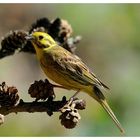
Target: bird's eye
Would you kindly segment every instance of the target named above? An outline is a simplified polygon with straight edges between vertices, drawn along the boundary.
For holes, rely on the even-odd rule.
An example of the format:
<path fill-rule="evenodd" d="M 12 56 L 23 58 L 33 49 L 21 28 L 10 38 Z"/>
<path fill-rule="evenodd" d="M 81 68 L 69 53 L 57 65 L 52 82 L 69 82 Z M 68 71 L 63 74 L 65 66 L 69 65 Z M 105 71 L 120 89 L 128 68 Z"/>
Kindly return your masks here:
<path fill-rule="evenodd" d="M 42 40 L 43 38 L 44 37 L 40 35 L 39 38 L 39 40 Z"/>

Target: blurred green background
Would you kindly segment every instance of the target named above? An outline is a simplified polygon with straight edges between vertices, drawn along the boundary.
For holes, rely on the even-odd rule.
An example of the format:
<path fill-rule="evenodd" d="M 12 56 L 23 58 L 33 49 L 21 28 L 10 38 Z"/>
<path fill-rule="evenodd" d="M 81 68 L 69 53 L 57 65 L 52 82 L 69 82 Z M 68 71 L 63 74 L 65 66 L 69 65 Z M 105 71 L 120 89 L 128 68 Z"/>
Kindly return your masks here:
<path fill-rule="evenodd" d="M 81 57 L 84 62 L 92 69 L 101 80 L 109 86 L 111 90 L 105 94 L 113 110 L 125 129 L 126 131 L 126 136 L 140 136 L 140 73 L 140 4 L 0 4 L 0 38 L 11 30 L 20 29 L 28 30 L 31 24 L 39 18 L 43 17 L 47 17 L 51 20 L 59 17 L 68 20 L 74 31 L 73 36 L 80 35 L 82 36 L 82 40 L 78 45 L 76 52 L 77 55 Z M 98 103 L 85 94 L 79 94 L 78 98 L 86 99 L 87 105 L 86 109 L 80 112 L 82 118 L 76 128 L 69 130 L 60 125 L 59 117 L 60 113 L 55 113 L 51 118 L 45 113 L 25 113 L 11 114 L 5 117 L 5 123 L 0 126 L 0 136 L 121 136 L 118 130 L 112 121 Z M 15 85 L 19 90 L 20 97 L 26 101 L 30 101 L 32 100 L 27 93 L 29 85 L 35 80 L 44 79 L 46 78 L 37 61 L 35 55 L 24 53 L 19 53 L 0 60 L 0 82 L 6 81 L 8 85 Z M 73 91 L 57 90 L 57 99 L 61 99 L 62 96 L 67 95 L 68 98 L 74 93 Z"/>

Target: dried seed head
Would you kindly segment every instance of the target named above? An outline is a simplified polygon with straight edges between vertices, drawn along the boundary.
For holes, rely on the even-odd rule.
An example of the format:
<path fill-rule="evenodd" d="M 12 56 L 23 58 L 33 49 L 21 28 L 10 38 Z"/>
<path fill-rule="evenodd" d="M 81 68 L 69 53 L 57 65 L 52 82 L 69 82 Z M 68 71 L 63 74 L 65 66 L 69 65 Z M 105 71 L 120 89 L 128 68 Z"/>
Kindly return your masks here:
<path fill-rule="evenodd" d="M 15 53 L 15 51 L 19 51 L 23 48 L 26 43 L 25 35 L 26 36 L 27 36 L 27 32 L 26 32 L 22 30 L 17 30 L 9 32 L 5 37 L 4 36 L 1 42 L 0 57 L 1 58 L 5 57 L 6 56 L 11 55 Z"/>
<path fill-rule="evenodd" d="M 4 81 L 0 86 L 0 106 L 5 106 L 6 107 L 13 106 L 18 102 L 19 98 L 18 91 L 16 87 L 12 86 L 13 87 L 8 87 Z"/>
<path fill-rule="evenodd" d="M 59 31 L 60 29 L 59 34 L 60 41 L 61 40 L 64 42 L 70 37 L 73 31 L 72 32 L 72 28 L 71 25 L 66 21 L 68 20 L 65 20 L 61 19 L 61 23 L 59 29 L 60 27 Z"/>
<path fill-rule="evenodd" d="M 43 27 L 38 27 L 34 29 L 33 29 L 32 33 L 35 32 L 46 32 L 46 29 Z"/>
<path fill-rule="evenodd" d="M 77 37 L 73 38 L 72 37 L 67 39 L 61 46 L 72 53 L 75 54 L 75 51 L 77 47 L 76 44 L 78 44 L 80 42 L 81 38 L 81 36 L 75 36 Z"/>
<path fill-rule="evenodd" d="M 76 100 L 74 101 L 75 105 L 75 108 L 79 110 L 82 110 L 86 108 L 86 101 L 84 100 Z"/>
<path fill-rule="evenodd" d="M 45 81 L 41 80 L 40 81 L 36 81 L 32 84 L 31 85 L 28 91 L 28 92 L 32 98 L 36 98 L 36 100 L 42 99 L 40 100 L 45 100 L 49 97 L 53 97 L 54 98 L 55 97 L 54 93 L 53 86 L 46 78 Z"/>
<path fill-rule="evenodd" d="M 59 118 L 61 120 L 61 124 L 66 128 L 70 128 L 68 129 L 74 128 L 81 118 L 79 112 L 78 114 L 78 109 L 76 109 L 76 102 L 77 104 L 76 100 L 77 101 L 81 102 L 77 99 L 73 99 L 75 100 L 70 100 L 66 103 L 68 104 L 65 104 L 63 108 L 61 109 L 61 113 L 62 113 Z"/>
<path fill-rule="evenodd" d="M 72 28 L 70 24 L 65 20 L 58 18 L 54 20 L 51 22 L 50 31 L 49 29 L 49 34 L 56 40 L 61 43 L 64 43 L 71 35 L 73 31 L 72 32 Z"/>
<path fill-rule="evenodd" d="M 30 28 L 29 33 L 31 33 L 36 29 L 41 27 L 44 28 L 44 32 L 48 32 L 49 29 L 51 24 L 48 18 L 41 18 L 39 19 L 34 23 L 31 25 L 31 30 Z"/>
<path fill-rule="evenodd" d="M 80 117 L 78 116 L 80 116 L 77 110 L 76 111 L 72 110 L 66 110 L 65 112 L 61 114 L 59 118 L 61 121 L 61 123 L 64 127 L 69 129 L 74 128 L 79 121 Z"/>

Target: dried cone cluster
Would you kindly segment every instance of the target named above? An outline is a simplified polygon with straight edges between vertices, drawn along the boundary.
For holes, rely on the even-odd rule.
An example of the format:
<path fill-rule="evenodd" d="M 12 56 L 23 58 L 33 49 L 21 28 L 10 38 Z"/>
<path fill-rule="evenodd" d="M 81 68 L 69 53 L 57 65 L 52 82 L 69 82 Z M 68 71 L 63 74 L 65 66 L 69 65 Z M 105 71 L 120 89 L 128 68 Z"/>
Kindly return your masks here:
<path fill-rule="evenodd" d="M 19 50 L 19 51 L 25 46 L 26 42 L 25 36 L 27 36 L 27 32 L 26 32 L 22 30 L 17 30 L 9 32 L 2 40 L 1 43 L 2 48 L 0 50 L 0 58 L 2 58 L 6 56 L 11 55 L 15 53 L 15 51 Z"/>
<path fill-rule="evenodd" d="M 43 32 L 48 32 L 48 31 L 50 28 L 51 24 L 48 18 L 41 18 L 37 20 L 36 19 L 36 23 L 35 21 L 31 26 L 30 31 L 29 29 L 29 34 L 30 34 L 36 30 L 38 27 L 38 29 L 41 28 L 43 29 Z"/>
<path fill-rule="evenodd" d="M 13 106 L 17 103 L 19 99 L 18 90 L 17 91 L 16 87 L 12 86 L 13 87 L 8 87 L 4 81 L 0 86 L 0 106 L 3 107 L 8 107 Z"/>
<path fill-rule="evenodd" d="M 63 20 L 62 18 L 61 22 L 59 34 L 60 38 L 64 39 L 63 40 L 63 42 L 68 39 L 71 35 L 73 31 L 72 32 L 72 28 L 71 25 L 66 21 L 68 20 Z"/>
<path fill-rule="evenodd" d="M 73 31 L 72 32 L 72 28 L 70 24 L 65 20 L 57 18 L 56 20 L 52 21 L 52 23 L 50 29 L 48 33 L 56 40 L 61 43 L 62 43 L 66 42 L 69 37 L 71 36 Z"/>
<path fill-rule="evenodd" d="M 53 88 L 53 86 L 46 78 L 45 81 L 41 80 L 40 81 L 36 81 L 32 84 L 31 85 L 29 88 L 28 93 L 29 93 L 31 97 L 36 99 L 36 101 L 42 99 L 40 100 L 45 100 L 50 97 L 54 98 L 55 96 Z"/>
<path fill-rule="evenodd" d="M 81 118 L 79 112 L 78 114 L 78 109 L 83 110 L 81 109 L 85 109 L 85 106 L 86 104 L 84 100 L 73 99 L 75 100 L 69 100 L 67 104 L 61 109 L 61 113 L 62 113 L 59 118 L 61 120 L 61 124 L 66 128 L 70 129 L 75 127 Z"/>
<path fill-rule="evenodd" d="M 0 54 L 0 58 L 7 57 L 5 56 L 13 55 L 16 51 L 21 52 L 35 53 L 35 50 L 30 41 L 27 41 L 25 38 L 27 35 L 32 33 L 36 31 L 45 32 L 52 36 L 57 43 L 61 46 L 73 53 L 75 53 L 76 45 L 81 39 L 81 37 L 77 36 L 75 38 L 71 37 L 73 31 L 71 25 L 65 20 L 58 18 L 54 19 L 56 20 L 51 21 L 46 18 L 40 18 L 42 19 L 38 19 L 35 23 L 33 23 L 29 31 L 25 32 L 26 31 L 20 30 L 12 31 L 9 33 L 4 37 L 3 38 L 1 42 Z"/>

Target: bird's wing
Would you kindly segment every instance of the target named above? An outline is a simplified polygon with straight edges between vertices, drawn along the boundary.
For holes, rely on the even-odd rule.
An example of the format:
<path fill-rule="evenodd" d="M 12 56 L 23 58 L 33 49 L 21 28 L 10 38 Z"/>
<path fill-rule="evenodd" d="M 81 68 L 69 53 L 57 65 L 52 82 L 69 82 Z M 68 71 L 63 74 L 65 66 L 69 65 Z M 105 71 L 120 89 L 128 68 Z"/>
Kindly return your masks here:
<path fill-rule="evenodd" d="M 59 67 L 59 70 L 65 74 L 66 74 L 75 81 L 80 82 L 82 84 L 87 85 L 91 84 L 92 85 L 94 84 L 98 86 L 103 86 L 105 88 L 109 88 L 105 85 L 99 80 L 97 78 L 89 69 L 81 60 L 79 57 L 73 54 L 72 54 L 65 50 L 66 51 L 60 49 L 56 56 L 57 58 L 54 59 L 54 60 Z"/>

